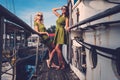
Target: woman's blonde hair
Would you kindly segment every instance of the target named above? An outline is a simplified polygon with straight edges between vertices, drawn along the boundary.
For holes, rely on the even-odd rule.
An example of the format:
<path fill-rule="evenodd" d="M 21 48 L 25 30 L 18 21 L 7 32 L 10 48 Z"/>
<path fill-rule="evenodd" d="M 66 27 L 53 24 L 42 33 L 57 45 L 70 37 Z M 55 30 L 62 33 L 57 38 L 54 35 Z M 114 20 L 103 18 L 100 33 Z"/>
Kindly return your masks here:
<path fill-rule="evenodd" d="M 37 12 L 34 18 L 34 22 L 38 21 L 37 20 L 37 16 L 41 16 L 40 22 L 43 23 L 43 13 L 41 12 Z"/>

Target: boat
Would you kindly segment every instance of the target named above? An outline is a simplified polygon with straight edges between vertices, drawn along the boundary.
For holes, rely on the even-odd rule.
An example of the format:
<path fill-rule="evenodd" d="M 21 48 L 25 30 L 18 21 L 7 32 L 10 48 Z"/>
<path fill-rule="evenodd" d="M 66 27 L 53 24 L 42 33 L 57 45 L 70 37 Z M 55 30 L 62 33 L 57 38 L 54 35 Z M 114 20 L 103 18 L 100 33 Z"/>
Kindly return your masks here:
<path fill-rule="evenodd" d="M 67 57 L 66 58 L 69 63 L 71 66 L 71 68 L 81 80 L 119 80 L 120 78 L 120 65 L 118 60 L 120 60 L 119 52 L 120 50 L 120 36 L 119 38 L 120 30 L 120 18 L 119 20 L 120 14 L 120 1 L 118 0 L 69 0 L 70 20 L 70 30 L 71 28 L 70 37 L 70 44 L 69 51 L 65 54 L 67 54 Z"/>

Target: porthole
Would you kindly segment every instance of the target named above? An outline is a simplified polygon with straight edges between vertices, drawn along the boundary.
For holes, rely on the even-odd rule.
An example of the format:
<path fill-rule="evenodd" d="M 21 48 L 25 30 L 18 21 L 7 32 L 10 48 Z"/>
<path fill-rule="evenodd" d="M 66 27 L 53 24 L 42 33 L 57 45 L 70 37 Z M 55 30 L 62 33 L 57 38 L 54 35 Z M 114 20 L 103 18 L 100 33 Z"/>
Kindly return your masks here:
<path fill-rule="evenodd" d="M 93 48 L 91 48 L 89 54 L 90 63 L 92 68 L 92 69 L 96 68 L 97 64 L 97 53 L 95 49 Z"/>

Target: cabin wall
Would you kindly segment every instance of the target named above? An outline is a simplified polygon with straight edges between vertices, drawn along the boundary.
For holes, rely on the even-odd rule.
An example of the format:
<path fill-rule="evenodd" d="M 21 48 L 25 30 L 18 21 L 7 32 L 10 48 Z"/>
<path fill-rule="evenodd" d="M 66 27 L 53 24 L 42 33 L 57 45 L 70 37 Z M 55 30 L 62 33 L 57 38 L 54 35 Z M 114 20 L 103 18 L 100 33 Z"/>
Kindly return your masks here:
<path fill-rule="evenodd" d="M 120 76 L 117 74 L 116 70 L 116 66 L 113 60 L 103 57 L 99 55 L 97 55 L 98 57 L 97 65 L 96 68 L 92 69 L 92 64 L 91 66 L 90 59 L 89 50 L 85 49 L 86 55 L 86 73 L 84 73 L 80 70 L 78 68 L 75 63 L 76 57 L 74 56 L 70 59 L 72 60 L 71 64 L 71 67 L 76 74 L 78 75 L 81 80 L 120 80 Z M 83 32 L 82 36 L 84 40 L 86 42 L 95 45 L 103 47 L 112 48 L 110 49 L 115 49 L 119 47 L 120 47 L 120 36 L 119 38 L 120 30 L 120 24 L 113 24 L 109 25 L 104 25 L 100 26 L 95 30 L 87 31 Z M 77 23 L 77 17 L 76 13 L 77 7 L 79 10 L 79 22 L 90 17 L 95 15 L 96 14 L 106 10 L 107 9 L 112 7 L 116 5 L 116 4 L 106 2 L 102 0 L 85 0 L 83 1 L 82 1 L 74 8 L 72 13 L 73 25 Z M 94 21 L 89 23 L 83 24 L 85 25 L 79 26 L 79 27 L 83 28 L 89 25 L 95 24 L 98 23 L 110 21 L 114 21 L 119 20 L 120 14 L 120 13 L 113 15 Z M 76 44 L 74 45 L 73 42 L 71 47 L 73 52 L 72 54 L 75 55 L 76 53 L 75 54 L 76 47 L 74 46 L 77 46 Z M 80 34 L 75 34 L 75 30 L 74 32 L 71 32 L 71 40 L 73 40 L 73 37 L 76 36 L 81 36 Z M 76 28 L 72 29 L 74 30 L 78 29 Z M 79 71 L 74 71 L 76 69 Z M 71 3 L 74 5 L 74 2 Z M 75 0 L 71 0 L 73 1 Z M 80 33 L 79 31 L 78 33 Z M 82 73 L 82 77 L 81 75 Z"/>

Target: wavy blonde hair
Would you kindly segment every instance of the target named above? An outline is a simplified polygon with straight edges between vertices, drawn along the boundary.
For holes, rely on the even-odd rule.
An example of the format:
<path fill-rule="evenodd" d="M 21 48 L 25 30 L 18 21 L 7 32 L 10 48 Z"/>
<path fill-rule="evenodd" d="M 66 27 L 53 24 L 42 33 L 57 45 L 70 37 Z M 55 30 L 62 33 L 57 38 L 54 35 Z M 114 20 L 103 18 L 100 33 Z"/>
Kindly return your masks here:
<path fill-rule="evenodd" d="M 34 22 L 38 21 L 37 20 L 37 18 L 38 16 L 42 16 L 40 20 L 41 23 L 43 23 L 43 13 L 41 12 L 37 12 L 34 18 Z"/>

